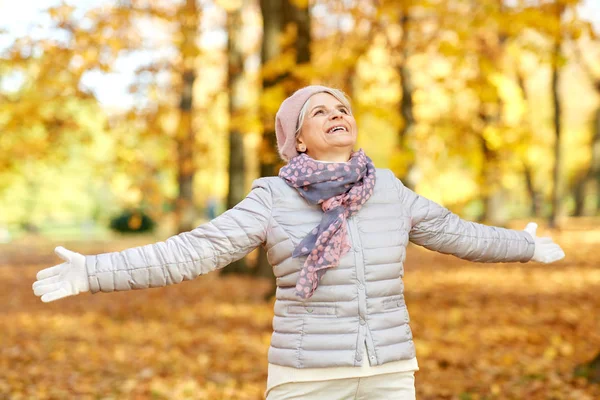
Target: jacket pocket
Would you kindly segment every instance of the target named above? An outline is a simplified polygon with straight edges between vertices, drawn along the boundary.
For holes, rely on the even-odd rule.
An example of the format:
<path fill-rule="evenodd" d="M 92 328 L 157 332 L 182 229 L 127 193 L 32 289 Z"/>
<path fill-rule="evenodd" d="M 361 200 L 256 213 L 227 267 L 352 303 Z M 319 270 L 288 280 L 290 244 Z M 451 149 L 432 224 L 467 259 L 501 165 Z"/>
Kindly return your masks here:
<path fill-rule="evenodd" d="M 405 306 L 405 305 L 402 299 L 402 298 L 397 297 L 399 298 L 391 298 L 384 300 L 382 304 L 383 308 L 383 310 L 392 310 L 400 308 Z"/>
<path fill-rule="evenodd" d="M 405 322 L 409 323 L 409 317 L 406 305 L 404 301 L 403 297 L 393 297 L 395 298 L 390 298 L 383 301 L 382 305 L 383 311 L 387 312 L 402 311 L 404 318 Z"/>
<path fill-rule="evenodd" d="M 289 315 L 335 315 L 335 306 L 325 305 L 289 305 L 287 309 Z"/>

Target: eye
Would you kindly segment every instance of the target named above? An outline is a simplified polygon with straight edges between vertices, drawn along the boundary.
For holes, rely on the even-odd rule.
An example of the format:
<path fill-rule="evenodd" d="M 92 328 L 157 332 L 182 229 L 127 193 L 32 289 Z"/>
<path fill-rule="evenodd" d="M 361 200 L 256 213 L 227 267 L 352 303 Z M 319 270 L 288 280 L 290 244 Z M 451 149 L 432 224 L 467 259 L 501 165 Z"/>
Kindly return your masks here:
<path fill-rule="evenodd" d="M 318 115 L 319 113 L 323 113 L 324 111 L 321 109 L 317 110 L 313 115 Z"/>
<path fill-rule="evenodd" d="M 349 114 L 347 109 L 343 108 L 342 108 L 339 110 L 345 114 Z"/>

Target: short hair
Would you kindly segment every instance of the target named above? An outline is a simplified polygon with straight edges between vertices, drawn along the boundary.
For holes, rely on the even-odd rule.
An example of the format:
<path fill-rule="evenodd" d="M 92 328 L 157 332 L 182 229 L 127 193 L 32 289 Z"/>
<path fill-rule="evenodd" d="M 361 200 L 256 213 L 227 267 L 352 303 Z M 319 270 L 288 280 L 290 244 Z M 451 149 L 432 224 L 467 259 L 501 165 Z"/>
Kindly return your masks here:
<path fill-rule="evenodd" d="M 299 133 L 305 118 L 305 116 L 310 98 L 315 95 L 319 93 L 327 93 L 333 96 L 349 110 L 350 114 L 352 114 L 352 110 L 349 98 L 341 89 L 330 88 L 329 91 L 325 90 L 320 91 L 315 93 L 309 97 L 304 104 L 301 109 L 299 114 L 297 123 L 296 128 L 295 136 L 298 136 Z"/>

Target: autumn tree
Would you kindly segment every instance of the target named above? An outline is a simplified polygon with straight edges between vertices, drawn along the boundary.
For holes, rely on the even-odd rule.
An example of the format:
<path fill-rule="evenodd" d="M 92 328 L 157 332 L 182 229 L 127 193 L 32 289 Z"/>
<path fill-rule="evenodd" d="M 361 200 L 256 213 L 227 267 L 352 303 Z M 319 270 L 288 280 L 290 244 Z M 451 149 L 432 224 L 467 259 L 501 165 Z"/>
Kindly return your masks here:
<path fill-rule="evenodd" d="M 66 162 L 76 146 L 93 143 L 93 132 L 89 124 L 90 116 L 102 112 L 92 93 L 79 83 L 85 70 L 83 66 L 95 55 L 86 53 L 75 53 L 71 50 L 79 45 L 75 38 L 62 40 L 46 38 L 36 39 L 24 37 L 17 39 L 4 52 L 0 69 L 5 80 L 12 79 L 14 89 L 0 93 L 1 108 L 0 113 L 0 151 L 4 156 L 0 157 L 0 176 L 4 184 L 0 186 L 0 192 L 7 187 L 11 173 L 25 180 L 26 186 L 31 194 L 24 205 L 26 211 L 21 226 L 27 230 L 36 230 L 36 221 L 32 220 L 33 212 L 39 200 L 38 192 L 40 184 L 39 171 L 45 165 L 59 165 Z M 67 26 L 74 9 L 69 6 L 59 6 L 49 11 L 59 26 Z"/>
<path fill-rule="evenodd" d="M 539 217 L 542 215 L 543 195 L 535 178 L 535 165 L 528 158 L 524 150 L 521 160 L 523 174 L 527 192 L 529 196 L 530 204 L 529 214 L 534 217 Z M 523 70 L 517 67 L 516 74 L 516 78 L 521 94 L 523 100 L 526 105 L 526 112 L 522 119 L 522 125 L 525 131 L 529 133 L 528 138 L 521 146 L 528 147 L 532 145 L 533 141 L 531 137 L 535 129 L 531 119 L 531 102 L 526 83 L 528 78 Z"/>
<path fill-rule="evenodd" d="M 276 145 L 276 139 L 274 127 L 274 118 L 279 105 L 285 98 L 296 90 L 308 83 L 307 78 L 295 72 L 299 66 L 308 64 L 310 60 L 310 11 L 308 5 L 304 7 L 298 6 L 292 1 L 261 0 L 261 11 L 263 19 L 263 37 L 261 51 L 262 77 L 262 85 L 261 115 L 264 128 L 261 152 L 261 163 L 260 172 L 261 176 L 272 176 L 277 174 L 277 167 L 280 163 Z"/>
<path fill-rule="evenodd" d="M 382 9 L 383 5 L 379 5 L 379 9 L 372 4 L 367 4 L 361 1 L 357 2 L 342 2 L 334 0 L 318 1 L 320 11 L 318 15 L 311 15 L 312 33 L 313 39 L 311 43 L 311 67 L 303 69 L 319 82 L 326 82 L 329 86 L 341 89 L 351 98 L 353 97 L 358 64 L 368 51 L 378 36 L 384 31 L 385 23 L 379 16 L 383 13 Z"/>
<path fill-rule="evenodd" d="M 432 24 L 428 20 L 431 14 L 423 11 L 428 9 L 426 3 L 412 0 L 398 0 L 387 2 L 382 9 L 382 17 L 387 17 L 389 25 L 384 28 L 386 42 L 390 50 L 395 69 L 398 76 L 398 90 L 400 94 L 400 100 L 398 104 L 398 113 L 401 117 L 401 122 L 398 128 L 397 139 L 398 146 L 396 150 L 397 154 L 395 173 L 407 187 L 414 188 L 415 184 L 411 178 L 411 172 L 415 166 L 414 141 L 413 133 L 417 122 L 414 113 L 414 95 L 415 87 L 410 62 L 412 54 L 423 50 L 429 46 L 429 40 L 418 40 L 422 32 L 418 31 L 421 24 Z M 416 10 L 420 11 L 420 16 L 416 16 Z"/>
<path fill-rule="evenodd" d="M 581 172 L 577 177 L 574 184 L 575 209 L 574 214 L 577 216 L 584 216 L 587 193 L 591 192 L 596 195 L 595 202 L 591 207 L 592 215 L 596 215 L 600 214 L 600 106 L 598 106 L 593 114 L 591 126 L 590 157 L 590 161 L 588 167 Z M 580 20 L 575 20 L 570 22 L 570 29 L 569 36 L 572 40 L 572 46 L 575 51 L 576 58 L 578 62 L 582 67 L 595 92 L 600 95 L 600 73 L 595 71 L 594 67 L 586 58 L 582 53 L 581 49 L 577 41 L 583 33 L 587 33 L 587 36 L 597 42 L 597 37 L 593 27 L 590 23 L 585 23 Z M 591 360 L 576 367 L 575 372 L 575 376 L 582 376 L 594 383 L 600 383 L 600 351 Z M 573 15 L 578 15 L 574 11 Z"/>
<path fill-rule="evenodd" d="M 554 165 L 553 169 L 552 210 L 549 219 L 549 227 L 556 227 L 557 223 L 557 217 L 560 211 L 561 197 L 561 193 L 559 183 L 560 178 L 561 156 L 562 113 L 562 106 L 559 91 L 561 67 L 564 63 L 562 50 L 563 38 L 563 31 L 561 28 L 563 15 L 566 9 L 565 5 L 560 2 L 560 0 L 556 0 L 555 2 L 548 6 L 550 15 L 554 17 L 552 20 L 554 29 L 551 35 L 553 44 L 551 60 L 552 70 L 552 94 L 554 113 L 554 133 L 555 137 L 554 146 Z"/>
<path fill-rule="evenodd" d="M 481 129 L 477 132 L 482 154 L 479 181 L 483 206 L 482 220 L 497 223 L 501 222 L 501 167 L 502 150 L 498 148 L 497 134 L 503 130 L 503 100 L 498 91 L 497 82 L 497 75 L 503 73 L 504 54 L 509 36 L 505 28 L 509 14 L 502 2 L 493 1 L 488 3 L 472 2 L 474 19 L 476 24 L 474 30 L 477 65 L 477 74 L 474 83 L 480 96 L 477 117 L 480 122 Z"/>
<path fill-rule="evenodd" d="M 524 15 L 529 16 L 531 21 L 530 26 L 543 36 L 548 43 L 538 47 L 540 60 L 550 66 L 551 71 L 550 94 L 552 101 L 552 122 L 553 140 L 552 147 L 553 163 L 551 177 L 552 184 L 551 197 L 551 210 L 547 220 L 550 227 L 557 227 L 557 219 L 561 212 L 562 199 L 566 196 L 564 192 L 569 185 L 565 184 L 563 177 L 562 152 L 562 139 L 565 133 L 562 99 L 561 94 L 561 72 L 567 61 L 567 55 L 564 48 L 565 39 L 580 31 L 580 23 L 576 17 L 576 6 L 582 2 L 579 0 L 555 0 L 538 5 L 525 7 L 522 11 Z M 573 18 L 572 22 L 567 22 L 567 14 L 571 14 Z"/>
<path fill-rule="evenodd" d="M 242 14 L 246 1 L 226 6 L 227 15 L 226 26 L 228 39 L 227 44 L 227 90 L 229 102 L 228 106 L 229 116 L 229 161 L 228 165 L 229 173 L 227 204 L 228 210 L 243 200 L 246 194 L 245 179 L 246 181 L 245 160 L 244 135 L 240 122 L 245 111 L 244 104 L 244 88 L 243 84 L 245 55 L 243 48 L 243 25 Z M 245 257 L 234 262 L 221 272 L 225 274 L 232 273 L 248 273 Z"/>
<path fill-rule="evenodd" d="M 169 24 L 176 26 L 172 39 L 172 47 L 178 54 L 174 61 L 159 59 L 139 68 L 138 74 L 155 74 L 167 72 L 173 77 L 172 87 L 177 89 L 178 99 L 174 100 L 173 96 L 163 96 L 163 101 L 150 107 L 135 109 L 129 113 L 130 121 L 137 120 L 138 125 L 145 125 L 146 137 L 155 134 L 158 141 L 171 137 L 176 161 L 175 174 L 179 190 L 174 206 L 177 230 L 181 231 L 193 229 L 195 217 L 192 187 L 195 169 L 196 143 L 196 129 L 193 122 L 194 84 L 196 77 L 200 10 L 195 0 L 187 0 L 176 7 L 162 8 L 158 2 L 141 2 L 135 1 L 121 2 L 113 6 L 103 6 L 85 11 L 85 22 L 74 15 L 75 7 L 62 4 L 47 11 L 55 23 L 54 28 L 66 34 L 67 42 L 20 40 L 16 42 L 11 53 L 13 66 L 24 65 L 25 61 L 36 59 L 34 48 L 40 49 L 43 56 L 37 59 L 36 75 L 33 79 L 37 95 L 28 96 L 31 102 L 37 97 L 44 108 L 24 110 L 29 120 L 52 124 L 52 138 L 58 138 L 63 126 L 71 124 L 74 120 L 62 118 L 68 108 L 59 105 L 84 96 L 93 97 L 92 93 L 80 90 L 83 75 L 91 71 L 111 72 L 119 56 L 124 52 L 148 51 L 146 42 L 141 39 L 137 26 L 143 19 L 152 20 L 159 28 Z M 176 108 L 177 125 L 172 136 L 162 128 L 166 114 L 173 115 Z M 144 89 L 151 91 L 158 88 L 157 81 L 146 82 L 133 87 L 133 91 Z M 137 154 L 141 165 L 147 166 L 148 154 Z M 23 114 L 16 111 L 9 113 L 15 122 Z M 131 143 L 132 131 L 122 140 Z M 48 112 L 50 107 L 58 107 L 57 111 Z M 42 94 L 53 98 L 41 99 Z M 148 97 L 146 103 L 152 98 Z"/>
<path fill-rule="evenodd" d="M 262 76 L 261 117 L 263 128 L 263 133 L 260 154 L 260 176 L 277 176 L 278 168 L 281 164 L 277 150 L 274 123 L 275 115 L 281 102 L 294 91 L 309 83 L 304 77 L 294 73 L 294 68 L 310 62 L 311 24 L 310 9 L 306 3 L 303 7 L 291 0 L 260 0 L 260 6 L 263 22 L 263 35 L 261 51 Z M 268 262 L 265 251 L 261 250 L 256 271 L 257 275 L 262 276 L 273 277 L 272 270 Z"/>
<path fill-rule="evenodd" d="M 592 215 L 596 215 L 600 213 L 600 106 L 598 106 L 593 115 L 591 123 L 590 157 L 590 161 L 588 167 L 580 172 L 573 183 L 575 202 L 574 216 L 585 216 L 586 208 L 586 199 L 593 196 L 595 193 L 596 198 L 590 209 Z M 600 73 L 586 57 L 581 50 L 580 45 L 577 41 L 584 32 L 592 39 L 596 39 L 595 33 L 591 24 L 578 21 L 579 29 L 575 28 L 571 35 L 572 41 L 572 46 L 574 50 L 578 64 L 582 67 L 586 76 L 595 92 L 600 95 Z"/>
<path fill-rule="evenodd" d="M 181 64 L 178 69 L 181 75 L 181 83 L 179 107 L 179 120 L 175 137 L 177 152 L 177 179 L 179 191 L 175 204 L 175 214 L 177 230 L 181 232 L 193 229 L 195 216 L 193 198 L 193 182 L 195 169 L 194 156 L 196 132 L 192 122 L 193 112 L 194 87 L 197 71 L 196 59 L 199 53 L 197 42 L 199 27 L 200 12 L 196 0 L 186 0 L 184 5 L 178 10 L 177 15 L 180 21 L 178 47 L 181 57 Z"/>

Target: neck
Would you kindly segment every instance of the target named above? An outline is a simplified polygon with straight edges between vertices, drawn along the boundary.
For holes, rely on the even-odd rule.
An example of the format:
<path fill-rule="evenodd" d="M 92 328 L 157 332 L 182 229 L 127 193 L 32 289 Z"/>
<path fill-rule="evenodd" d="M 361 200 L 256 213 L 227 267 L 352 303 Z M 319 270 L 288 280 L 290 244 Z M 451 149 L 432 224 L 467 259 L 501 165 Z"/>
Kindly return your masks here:
<path fill-rule="evenodd" d="M 352 154 L 352 150 L 345 150 L 336 152 L 317 153 L 307 152 L 308 156 L 317 161 L 323 161 L 338 162 L 343 163 L 348 162 Z"/>

